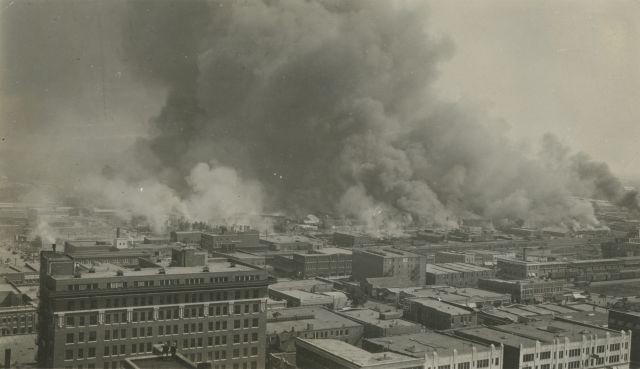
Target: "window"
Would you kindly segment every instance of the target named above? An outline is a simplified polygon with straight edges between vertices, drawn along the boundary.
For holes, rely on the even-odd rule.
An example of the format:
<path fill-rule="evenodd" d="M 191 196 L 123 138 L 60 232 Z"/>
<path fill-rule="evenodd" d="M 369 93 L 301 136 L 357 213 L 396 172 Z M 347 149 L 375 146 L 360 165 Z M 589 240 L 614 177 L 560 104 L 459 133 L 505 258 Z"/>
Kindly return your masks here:
<path fill-rule="evenodd" d="M 569 350 L 569 357 L 575 357 L 580 355 L 580 349 L 571 349 L 573 350 Z"/>
<path fill-rule="evenodd" d="M 96 333 L 95 331 L 91 331 L 90 333 L 89 331 L 89 337 L 88 341 L 91 342 L 95 342 L 96 340 Z"/>
<path fill-rule="evenodd" d="M 234 329 L 238 329 L 241 328 L 241 322 L 238 318 L 238 320 L 234 320 Z"/>
<path fill-rule="evenodd" d="M 460 363 L 457 365 L 457 369 L 470 369 L 470 363 L 468 362 L 463 362 L 465 363 Z"/>
<path fill-rule="evenodd" d="M 74 343 L 74 334 L 72 333 L 70 333 L 66 335 L 66 343 Z"/>
<path fill-rule="evenodd" d="M 66 350 L 65 353 L 65 360 L 72 360 L 73 358 L 73 350 Z"/>
<path fill-rule="evenodd" d="M 544 352 L 540 353 L 540 359 L 550 359 L 551 357 L 551 352 L 549 351 Z"/>
<path fill-rule="evenodd" d="M 533 361 L 534 359 L 534 354 L 526 354 L 524 355 L 523 356 L 523 357 L 522 361 L 525 362 Z"/>
<path fill-rule="evenodd" d="M 476 364 L 476 367 L 479 368 L 485 368 L 489 367 L 489 359 L 484 359 L 482 360 L 478 360 Z"/>
<path fill-rule="evenodd" d="M 90 358 L 95 358 L 96 354 L 96 350 L 95 347 L 91 347 L 89 348 L 88 349 L 88 353 L 87 357 Z"/>
<path fill-rule="evenodd" d="M 252 321 L 252 327 L 259 327 L 259 320 L 258 318 L 254 318 Z"/>

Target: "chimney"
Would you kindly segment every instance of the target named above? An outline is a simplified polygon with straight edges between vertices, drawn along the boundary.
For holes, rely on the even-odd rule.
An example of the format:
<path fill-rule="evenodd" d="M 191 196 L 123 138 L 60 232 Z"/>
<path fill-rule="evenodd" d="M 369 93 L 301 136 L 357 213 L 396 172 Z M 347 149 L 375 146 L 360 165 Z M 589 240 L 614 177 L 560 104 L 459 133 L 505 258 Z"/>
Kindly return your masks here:
<path fill-rule="evenodd" d="M 52 244 L 52 248 L 53 252 L 56 252 L 56 244 L 54 244 L 56 243 Z"/>
<path fill-rule="evenodd" d="M 527 249 L 525 246 L 523 249 L 523 261 L 527 261 Z"/>
<path fill-rule="evenodd" d="M 5 349 L 5 354 L 4 367 L 6 368 L 10 368 L 11 366 L 11 349 Z"/>
<path fill-rule="evenodd" d="M 116 238 L 120 238 L 120 227 L 117 227 L 116 230 Z"/>

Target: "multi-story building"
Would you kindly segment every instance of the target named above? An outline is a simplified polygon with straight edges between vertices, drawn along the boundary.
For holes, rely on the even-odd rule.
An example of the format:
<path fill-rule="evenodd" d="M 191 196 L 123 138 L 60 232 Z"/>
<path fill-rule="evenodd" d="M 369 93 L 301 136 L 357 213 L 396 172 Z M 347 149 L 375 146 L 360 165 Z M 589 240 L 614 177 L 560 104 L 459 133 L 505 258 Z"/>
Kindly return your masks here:
<path fill-rule="evenodd" d="M 399 335 L 392 337 L 365 339 L 362 346 L 366 351 L 377 353 L 388 351 L 395 353 L 425 360 L 424 368 L 434 369 L 445 368 L 455 369 L 459 368 L 498 369 L 503 368 L 502 357 L 502 347 L 491 344 L 487 345 L 435 332 L 430 331 L 419 333 Z"/>
<path fill-rule="evenodd" d="M 477 317 L 475 313 L 472 309 L 465 308 L 431 298 L 415 298 L 406 300 L 405 317 L 410 320 L 432 329 L 441 330 L 477 325 Z"/>
<path fill-rule="evenodd" d="M 300 235 L 292 235 L 272 234 L 274 235 L 262 236 L 260 239 L 260 243 L 268 247 L 269 250 L 274 251 L 284 251 L 292 253 L 304 251 L 303 252 L 311 251 L 323 247 L 323 241 L 318 239 L 313 238 Z"/>
<path fill-rule="evenodd" d="M 491 279 L 481 279 L 477 282 L 479 287 L 488 290 L 503 293 L 507 293 L 511 295 L 514 302 L 522 303 L 539 302 L 561 297 L 563 294 L 564 282 L 560 280 L 528 279 L 518 280 Z"/>
<path fill-rule="evenodd" d="M 218 232 L 202 233 L 200 246 L 205 250 L 210 252 L 217 251 L 233 251 L 237 249 L 243 249 L 247 250 L 256 249 L 260 249 L 259 242 L 259 231 L 245 228 L 244 229 L 228 230 L 225 228 L 220 228 Z"/>
<path fill-rule="evenodd" d="M 364 331 L 363 325 L 341 316 L 334 312 L 318 306 L 313 307 L 301 307 L 281 309 L 270 311 L 267 320 L 267 342 L 269 351 L 276 351 L 291 352 L 295 351 L 295 337 L 310 339 L 335 339 L 354 345 L 360 344 Z"/>
<path fill-rule="evenodd" d="M 176 346 L 177 351 L 197 363 L 210 363 L 213 368 L 263 368 L 265 353 L 266 301 L 268 278 L 266 272 L 253 266 L 233 263 L 223 259 L 212 259 L 201 265 L 183 265 L 201 258 L 182 258 L 183 266 L 123 268 L 108 264 L 99 265 L 87 272 L 82 272 L 71 257 L 62 253 L 47 251 L 41 253 L 38 346 L 38 363 L 41 368 L 121 368 L 126 358 L 148 355 L 153 349 L 153 345 L 167 342 Z"/>
<path fill-rule="evenodd" d="M 172 231 L 169 238 L 170 242 L 187 244 L 200 245 L 202 240 L 202 231 Z"/>
<path fill-rule="evenodd" d="M 435 264 L 446 263 L 462 263 L 475 264 L 475 255 L 471 253 L 458 251 L 440 251 L 435 254 Z"/>
<path fill-rule="evenodd" d="M 346 344 L 342 341 L 334 339 L 297 339 L 295 343 L 296 349 L 296 366 L 301 369 L 421 369 L 425 368 L 425 358 L 416 358 L 392 352 L 371 353 L 360 348 Z"/>
<path fill-rule="evenodd" d="M 420 325 L 401 319 L 402 315 L 402 311 L 381 312 L 370 309 L 351 309 L 353 310 L 341 311 L 337 313 L 364 326 L 364 338 L 370 338 L 394 336 L 398 335 L 416 333 L 420 332 L 422 328 Z"/>
<path fill-rule="evenodd" d="M 365 234 L 349 232 L 335 232 L 333 235 L 333 243 L 340 247 L 349 247 L 347 248 L 360 247 L 366 245 L 374 244 L 374 239 L 371 237 Z"/>
<path fill-rule="evenodd" d="M 392 277 L 408 281 L 415 285 L 425 285 L 425 276 L 426 256 L 413 253 L 390 247 L 383 247 L 372 249 L 354 249 L 352 259 L 353 278 L 359 282 L 371 277 Z"/>
<path fill-rule="evenodd" d="M 621 273 L 628 269 L 632 269 L 636 267 L 637 261 L 640 257 L 635 257 L 631 258 L 623 258 L 567 261 L 535 262 L 511 259 L 499 259 L 497 263 L 498 275 L 503 278 L 510 279 L 526 279 L 534 277 L 579 281 L 592 281 L 613 280 L 621 278 Z"/>
<path fill-rule="evenodd" d="M 266 261 L 264 256 L 252 254 L 252 253 L 240 251 L 233 252 L 214 252 L 213 255 L 216 256 L 225 257 L 231 260 L 238 262 L 250 264 L 259 267 L 264 268 L 266 265 Z"/>
<path fill-rule="evenodd" d="M 352 251 L 339 248 L 322 248 L 304 253 L 295 253 L 289 257 L 280 256 L 274 258 L 278 260 L 274 265 L 275 269 L 281 271 L 298 278 L 312 278 L 318 276 L 324 277 L 337 276 L 350 276 L 352 272 Z"/>
<path fill-rule="evenodd" d="M 608 315 L 608 328 L 616 330 L 631 330 L 631 352 L 630 357 L 631 363 L 637 366 L 640 362 L 640 312 L 609 310 Z"/>
<path fill-rule="evenodd" d="M 441 264 L 426 264 L 426 285 L 445 285 L 457 287 L 476 287 L 479 279 L 486 278 L 493 278 L 495 274 L 494 270 L 476 265 L 463 263 L 445 263 Z"/>
<path fill-rule="evenodd" d="M 607 258 L 623 257 L 636 256 L 640 256 L 640 230 L 637 229 L 627 235 L 629 236 L 622 238 L 618 238 L 612 241 L 602 243 L 601 246 L 602 257 Z"/>
<path fill-rule="evenodd" d="M 460 337 L 487 344 L 503 345 L 504 350 L 503 359 L 505 368 L 538 369 L 610 368 L 629 369 L 629 360 L 631 335 L 624 331 L 614 331 L 586 324 L 555 319 L 542 319 L 537 321 L 531 321 L 526 324 L 512 324 L 489 327 L 480 327 L 456 330 L 455 334 Z"/>

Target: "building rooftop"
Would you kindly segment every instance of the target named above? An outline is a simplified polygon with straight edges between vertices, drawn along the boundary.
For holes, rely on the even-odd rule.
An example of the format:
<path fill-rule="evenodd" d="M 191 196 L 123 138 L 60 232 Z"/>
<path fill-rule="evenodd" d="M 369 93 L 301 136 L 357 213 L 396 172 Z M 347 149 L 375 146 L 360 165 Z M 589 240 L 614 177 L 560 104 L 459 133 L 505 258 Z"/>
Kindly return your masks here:
<path fill-rule="evenodd" d="M 118 271 L 122 271 L 124 276 L 144 276 L 159 275 L 160 268 L 154 267 L 147 267 L 132 269 L 108 263 L 103 263 L 94 266 L 95 272 L 87 272 L 81 273 L 79 279 L 72 275 L 53 275 L 51 277 L 57 280 L 82 279 L 88 279 L 116 277 Z M 218 258 L 213 259 L 209 259 L 207 265 L 210 270 L 206 273 L 221 273 L 238 272 L 259 271 L 259 269 L 252 267 L 228 262 L 226 259 Z M 164 275 L 181 275 L 188 274 L 203 273 L 205 265 L 200 266 L 180 267 L 174 266 L 164 267 Z"/>
<path fill-rule="evenodd" d="M 321 243 L 321 240 L 315 239 L 300 235 L 282 235 L 274 234 L 272 235 L 260 236 L 260 241 L 272 243 L 299 243 L 306 242 L 304 243 L 314 244 Z"/>
<path fill-rule="evenodd" d="M 380 319 L 380 312 L 370 309 L 356 309 L 352 310 L 340 312 L 342 315 L 350 317 L 355 320 L 366 324 L 373 325 L 384 328 L 404 326 L 405 327 L 416 326 L 417 324 L 401 319 Z"/>
<path fill-rule="evenodd" d="M 418 297 L 433 297 L 452 302 L 480 302 L 486 300 L 510 300 L 511 298 L 509 294 L 496 293 L 495 292 L 474 288 L 459 288 L 447 286 L 427 287 L 414 287 L 401 289 L 402 292 L 411 296 Z"/>
<path fill-rule="evenodd" d="M 346 344 L 343 341 L 331 339 L 299 339 L 298 340 L 315 348 L 326 352 L 335 357 L 352 363 L 358 366 L 363 367 L 376 366 L 385 367 L 392 364 L 415 360 L 414 358 L 404 355 L 391 352 L 371 353 L 352 345 Z"/>
<path fill-rule="evenodd" d="M 344 254 L 351 255 L 353 251 L 347 249 L 332 247 L 327 247 L 316 250 L 317 253 L 326 254 Z"/>
<path fill-rule="evenodd" d="M 324 305 L 331 304 L 335 301 L 333 297 L 317 293 L 313 293 L 301 290 L 282 290 L 277 292 L 288 297 L 287 297 L 299 300 L 301 304 L 306 305 Z"/>
<path fill-rule="evenodd" d="M 600 336 L 604 336 L 608 333 L 615 335 L 621 333 L 594 326 L 588 326 L 560 320 L 550 319 L 542 319 L 537 321 L 532 321 L 526 324 L 510 324 L 493 327 L 497 330 L 532 340 L 536 340 L 545 343 L 552 343 L 559 338 L 566 337 L 573 341 L 581 341 L 583 335 L 587 335 L 594 334 Z"/>
<path fill-rule="evenodd" d="M 506 346 L 514 347 L 518 348 L 520 344 L 527 347 L 531 347 L 536 345 L 536 341 L 537 340 L 501 331 L 487 327 L 477 327 L 473 328 L 469 328 L 458 330 L 461 334 L 468 336 L 473 339 L 485 340 Z"/>
<path fill-rule="evenodd" d="M 432 308 L 442 312 L 445 312 L 451 315 L 465 315 L 472 313 L 470 311 L 435 299 L 429 298 L 413 298 L 409 300 L 424 306 Z"/>
<path fill-rule="evenodd" d="M 426 272 L 434 274 L 446 274 L 462 272 L 468 272 L 489 271 L 490 269 L 478 266 L 473 264 L 461 263 L 443 263 L 439 264 L 426 264 Z"/>
<path fill-rule="evenodd" d="M 386 258 L 412 257 L 424 257 L 418 254 L 391 247 L 375 247 L 377 248 L 363 249 L 356 251 L 359 253 L 368 254 L 372 254 Z"/>
<path fill-rule="evenodd" d="M 369 339 L 369 341 L 378 345 L 386 347 L 387 350 L 398 353 L 418 358 L 423 358 L 425 354 L 431 355 L 436 352 L 439 356 L 445 357 L 452 356 L 454 348 L 460 354 L 464 354 L 471 353 L 474 345 L 478 351 L 489 346 L 472 342 L 459 338 L 431 331 L 427 332 Z"/>
<path fill-rule="evenodd" d="M 279 279 L 276 283 L 270 285 L 269 288 L 273 290 L 281 291 L 288 290 L 302 290 L 311 291 L 319 287 L 321 288 L 324 287 L 329 290 L 332 284 L 315 279 L 307 279 L 299 280 Z"/>
<path fill-rule="evenodd" d="M 182 358 L 176 357 L 165 357 L 158 355 L 153 356 L 139 357 L 128 358 L 129 367 L 136 369 L 195 369 L 196 366 Z"/>
<path fill-rule="evenodd" d="M 284 332 L 301 331 L 319 329 L 330 329 L 361 326 L 360 324 L 321 307 L 296 307 L 292 308 L 278 309 L 273 312 L 273 317 L 268 315 L 266 330 L 267 334 L 276 334 Z"/>

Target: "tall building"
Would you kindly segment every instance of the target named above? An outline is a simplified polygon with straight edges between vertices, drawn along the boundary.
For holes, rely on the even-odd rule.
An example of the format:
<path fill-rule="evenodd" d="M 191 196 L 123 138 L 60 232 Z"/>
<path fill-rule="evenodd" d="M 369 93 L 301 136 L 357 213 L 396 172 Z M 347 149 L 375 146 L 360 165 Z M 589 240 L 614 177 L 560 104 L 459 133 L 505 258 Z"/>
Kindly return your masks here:
<path fill-rule="evenodd" d="M 187 254 L 180 256 L 178 251 L 174 256 L 177 266 L 160 267 L 149 262 L 129 270 L 108 263 L 85 269 L 66 254 L 48 251 L 41 253 L 38 352 L 39 368 L 99 368 L 110 369 L 123 368 L 125 359 L 151 354 L 155 345 L 168 343 L 176 348 L 178 352 L 196 363 L 209 363 L 213 369 L 256 369 L 264 367 L 265 348 L 266 304 L 268 277 L 265 271 L 247 264 L 240 264 L 219 258 L 208 260 L 186 249 Z"/>
<path fill-rule="evenodd" d="M 369 249 L 364 250 L 354 249 L 352 257 L 352 273 L 355 280 L 362 281 L 367 278 L 374 277 L 392 277 L 410 282 L 414 285 L 425 285 L 425 279 L 426 256 L 417 254 L 394 248 L 388 247 L 383 248 Z"/>

